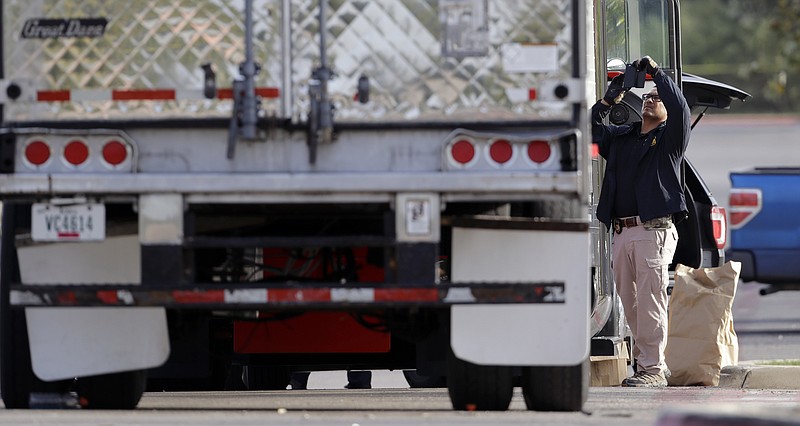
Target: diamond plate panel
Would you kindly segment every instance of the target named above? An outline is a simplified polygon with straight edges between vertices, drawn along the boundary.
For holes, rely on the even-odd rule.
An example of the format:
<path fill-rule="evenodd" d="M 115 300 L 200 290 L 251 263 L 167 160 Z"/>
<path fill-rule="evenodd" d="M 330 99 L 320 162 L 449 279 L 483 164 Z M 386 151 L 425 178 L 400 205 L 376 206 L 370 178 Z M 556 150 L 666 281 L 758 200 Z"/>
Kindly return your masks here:
<path fill-rule="evenodd" d="M 202 63 L 211 63 L 216 73 L 218 87 L 230 87 L 234 77 L 239 75 L 238 66 L 244 59 L 243 1 L 212 0 L 150 0 L 114 1 L 92 0 L 5 0 L 3 30 L 6 79 L 33 79 L 37 89 L 120 89 L 145 88 L 199 89 L 203 87 Z M 142 101 L 138 102 L 107 102 L 59 103 L 28 106 L 7 105 L 7 115 L 16 119 L 37 118 L 80 118 L 123 117 L 157 115 L 211 115 L 230 114 L 230 102 L 214 101 Z M 263 86 L 278 86 L 280 80 L 279 41 L 280 8 L 275 1 L 255 0 L 254 7 L 255 61 L 263 65 L 256 84 Z M 21 33 L 25 20 L 35 18 L 61 19 L 101 16 L 109 21 L 104 36 L 96 38 L 67 38 L 23 39 Z"/>
<path fill-rule="evenodd" d="M 329 2 L 327 22 L 328 63 L 335 75 L 329 86 L 337 121 L 430 120 L 519 120 L 569 118 L 569 110 L 562 104 L 530 101 L 510 94 L 539 86 L 543 78 L 569 78 L 572 52 L 570 0 L 337 0 Z M 201 63 L 215 64 L 218 86 L 229 86 L 244 58 L 243 1 L 137 0 L 126 2 L 59 0 L 5 0 L 4 4 L 4 43 L 7 78 L 34 78 L 39 88 L 202 88 Z M 230 114 L 230 102 L 182 101 L 178 102 L 115 102 L 37 105 L 32 107 L 8 106 L 7 115 L 14 118 L 58 118 L 221 115 Z M 280 88 L 292 96 L 292 119 L 304 122 L 309 108 L 308 86 L 312 70 L 319 65 L 319 0 L 291 0 L 291 88 Z M 282 75 L 281 26 L 282 0 L 255 0 L 255 61 L 263 66 L 256 85 L 281 87 Z M 30 17 L 49 18 L 82 17 L 108 17 L 109 24 L 104 38 L 27 40 L 19 38 L 22 24 Z M 503 62 L 520 46 L 554 46 L 554 64 L 545 70 L 507 71 Z M 370 77 L 370 102 L 363 105 L 353 100 L 360 75 Z M 279 101 L 264 102 L 269 114 L 278 111 Z"/>
<path fill-rule="evenodd" d="M 328 25 L 331 36 L 328 42 L 329 65 L 337 75 L 330 87 L 338 119 L 467 120 L 566 118 L 569 113 L 562 106 L 509 98 L 509 90 L 537 88 L 542 78 L 567 78 L 570 74 L 572 44 L 570 2 L 562 0 L 533 0 L 525 1 L 499 0 L 403 0 L 331 1 Z M 301 113 L 308 109 L 307 76 L 319 57 L 318 14 L 318 1 L 306 0 L 294 3 L 293 18 L 294 94 Z M 477 30 L 485 32 L 486 52 L 462 56 L 445 56 L 445 47 L 448 27 L 446 6 L 459 7 L 472 18 L 481 11 L 486 14 L 485 27 Z M 503 69 L 503 49 L 511 43 L 528 45 L 557 44 L 557 68 L 545 73 L 510 73 Z M 353 101 L 357 80 L 362 73 L 371 79 L 371 103 L 360 105 Z"/>

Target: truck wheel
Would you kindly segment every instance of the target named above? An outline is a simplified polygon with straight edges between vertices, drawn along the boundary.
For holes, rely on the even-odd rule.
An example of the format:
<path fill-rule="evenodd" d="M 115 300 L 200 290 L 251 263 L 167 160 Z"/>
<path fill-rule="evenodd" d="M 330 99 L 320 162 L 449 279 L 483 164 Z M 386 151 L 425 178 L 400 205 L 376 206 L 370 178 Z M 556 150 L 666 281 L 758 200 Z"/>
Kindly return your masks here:
<path fill-rule="evenodd" d="M 508 409 L 513 393 L 513 372 L 510 367 L 477 365 L 457 358 L 451 351 L 447 364 L 447 385 L 452 405 L 455 410 L 479 411 L 503 411 Z"/>
<path fill-rule="evenodd" d="M 76 382 L 76 391 L 78 395 L 80 404 L 83 408 L 92 409 L 135 409 L 146 388 L 147 376 L 147 370 L 135 370 L 131 371 L 78 378 Z"/>
<path fill-rule="evenodd" d="M 418 374 L 416 370 L 403 370 L 403 374 L 407 382 L 411 388 L 440 388 L 446 386 L 446 378 L 443 376 L 426 376 Z"/>
<path fill-rule="evenodd" d="M 2 327 L 2 341 L 0 341 L 0 390 L 6 409 L 20 409 L 29 408 L 29 401 L 30 395 L 38 380 L 32 372 L 24 312 L 8 312 L 8 307 L 6 303 L 2 308 L 4 312 L 0 321 L 0 327 Z"/>
<path fill-rule="evenodd" d="M 528 410 L 547 411 L 581 411 L 588 397 L 589 373 L 590 364 L 588 360 L 576 366 L 536 367 L 524 367 L 522 371 L 521 383 L 525 402 Z"/>
<path fill-rule="evenodd" d="M 12 203 L 5 203 L 2 208 L 2 216 L 0 254 L 0 390 L 5 407 L 9 409 L 24 408 L 29 408 L 29 399 L 32 391 L 42 389 L 44 383 L 35 377 L 32 371 L 25 314 L 23 310 L 10 310 L 10 289 L 11 283 L 19 280 L 19 272 L 17 266 L 15 242 L 17 218 L 22 218 L 25 213 L 30 214 L 30 205 L 19 205 Z"/>
<path fill-rule="evenodd" d="M 51 382 L 44 382 L 33 373 L 29 348 L 26 320 L 23 310 L 7 312 L 10 315 L 3 314 L 0 323 L 2 338 L 0 345 L 0 391 L 6 409 L 18 409 L 39 408 L 30 406 L 30 398 L 32 393 L 48 393 L 65 394 L 69 392 L 72 384 L 72 380 L 62 380 Z M 7 303 L 1 310 L 8 311 Z"/>
<path fill-rule="evenodd" d="M 281 366 L 248 365 L 243 368 L 243 381 L 248 390 L 286 390 L 290 382 L 291 373 L 287 367 Z"/>

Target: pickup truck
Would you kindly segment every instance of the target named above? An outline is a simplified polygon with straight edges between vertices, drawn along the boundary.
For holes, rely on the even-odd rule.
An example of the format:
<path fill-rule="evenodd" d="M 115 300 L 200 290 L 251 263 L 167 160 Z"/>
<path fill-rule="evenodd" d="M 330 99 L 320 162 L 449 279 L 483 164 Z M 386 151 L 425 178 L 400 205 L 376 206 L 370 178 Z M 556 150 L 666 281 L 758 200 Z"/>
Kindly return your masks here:
<path fill-rule="evenodd" d="M 800 290 L 800 237 L 800 218 L 794 213 L 800 204 L 800 193 L 792 189 L 800 186 L 800 167 L 772 167 L 733 172 L 730 176 L 731 185 L 730 198 L 730 245 L 727 255 L 731 259 L 742 263 L 741 280 L 752 281 L 770 285 L 760 291 L 763 296 L 780 290 Z"/>

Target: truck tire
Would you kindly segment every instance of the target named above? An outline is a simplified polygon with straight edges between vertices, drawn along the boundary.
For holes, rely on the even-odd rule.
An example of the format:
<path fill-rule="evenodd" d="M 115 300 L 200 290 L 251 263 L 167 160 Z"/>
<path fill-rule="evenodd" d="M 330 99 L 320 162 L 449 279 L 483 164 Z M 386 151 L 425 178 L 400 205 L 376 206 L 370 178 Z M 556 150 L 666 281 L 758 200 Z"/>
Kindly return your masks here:
<path fill-rule="evenodd" d="M 0 391 L 6 409 L 22 409 L 29 408 L 30 395 L 39 381 L 32 372 L 24 312 L 8 312 L 8 306 L 6 302 L 2 308 L 4 312 L 0 321 L 2 337 L 0 341 Z"/>
<path fill-rule="evenodd" d="M 522 368 L 521 385 L 526 406 L 529 410 L 544 411 L 581 411 L 588 397 L 589 377 L 589 360 L 575 366 L 527 367 Z"/>
<path fill-rule="evenodd" d="M 147 381 L 147 370 L 136 370 L 132 371 L 77 378 L 76 389 L 81 407 L 88 409 L 123 409 L 127 410 L 136 408 L 145 390 Z"/>
<path fill-rule="evenodd" d="M 26 206 L 10 203 L 5 203 L 2 208 L 2 222 L 0 233 L 2 237 L 0 245 L 0 391 L 6 409 L 29 408 L 29 401 L 31 392 L 40 389 L 44 383 L 37 379 L 32 371 L 25 314 L 24 310 L 11 310 L 10 303 L 10 287 L 13 282 L 18 281 L 19 274 L 17 266 L 15 245 L 16 219 L 22 216 Z M 28 215 L 30 211 L 28 206 Z"/>
<path fill-rule="evenodd" d="M 403 370 L 403 374 L 407 383 L 408 383 L 411 388 L 441 388 L 446 386 L 446 378 L 443 376 L 426 376 L 418 374 L 416 370 Z"/>
<path fill-rule="evenodd" d="M 32 370 L 26 322 L 24 311 L 11 311 L 9 316 L 4 315 L 0 321 L 3 336 L 0 342 L 0 361 L 3 365 L 0 369 L 0 391 L 6 409 L 23 409 L 32 408 L 30 404 L 31 394 L 37 393 L 58 394 L 66 395 L 71 390 L 72 380 L 63 380 L 52 382 L 45 382 L 35 376 Z"/>
<path fill-rule="evenodd" d="M 477 365 L 458 358 L 451 352 L 447 362 L 447 386 L 452 405 L 455 410 L 470 411 L 504 411 L 508 409 L 513 395 L 513 372 L 510 367 Z"/>
<path fill-rule="evenodd" d="M 286 390 L 289 384 L 291 377 L 291 372 L 287 367 L 281 366 L 249 365 L 243 367 L 243 380 L 247 389 L 252 390 Z"/>

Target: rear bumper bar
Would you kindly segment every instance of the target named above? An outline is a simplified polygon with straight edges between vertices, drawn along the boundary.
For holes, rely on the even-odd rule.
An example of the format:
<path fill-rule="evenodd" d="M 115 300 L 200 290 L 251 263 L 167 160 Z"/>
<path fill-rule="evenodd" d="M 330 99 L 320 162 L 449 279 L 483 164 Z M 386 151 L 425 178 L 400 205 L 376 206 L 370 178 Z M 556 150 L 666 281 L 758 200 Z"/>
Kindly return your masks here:
<path fill-rule="evenodd" d="M 360 173 L 254 173 L 232 174 L 205 173 L 139 174 L 111 175 L 107 174 L 43 175 L 30 174 L 0 175 L 0 195 L 57 195 L 78 194 L 93 195 L 116 194 L 178 193 L 201 196 L 217 195 L 221 199 L 232 194 L 245 194 L 256 195 L 275 194 L 291 197 L 300 194 L 380 194 L 412 191 L 417 192 L 462 193 L 513 193 L 548 192 L 577 193 L 581 179 L 575 172 L 546 172 L 530 174 L 504 173 L 437 173 L 431 172 L 409 173 Z"/>
<path fill-rule="evenodd" d="M 10 299 L 12 307 L 38 307 L 53 306 L 68 307 L 113 306 L 161 306 L 171 308 L 242 309 L 330 308 L 357 307 L 446 306 L 460 304 L 565 304 L 565 286 L 563 282 L 508 284 L 492 283 L 470 284 L 443 284 L 435 286 L 366 285 L 362 283 L 349 287 L 342 287 L 342 283 L 285 286 L 277 288 L 255 287 L 251 284 L 213 284 L 181 287 L 126 285 L 103 286 L 99 285 L 17 285 L 12 287 Z"/>

